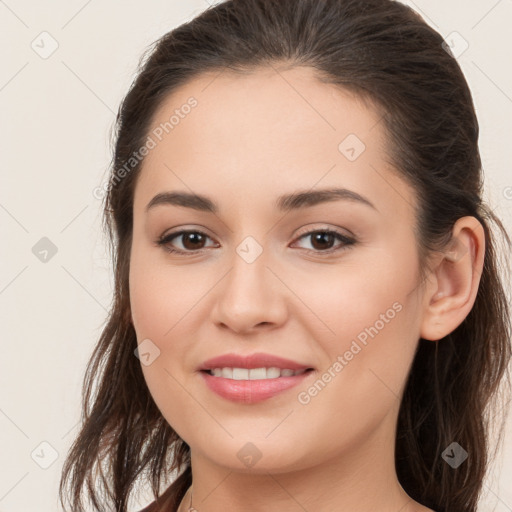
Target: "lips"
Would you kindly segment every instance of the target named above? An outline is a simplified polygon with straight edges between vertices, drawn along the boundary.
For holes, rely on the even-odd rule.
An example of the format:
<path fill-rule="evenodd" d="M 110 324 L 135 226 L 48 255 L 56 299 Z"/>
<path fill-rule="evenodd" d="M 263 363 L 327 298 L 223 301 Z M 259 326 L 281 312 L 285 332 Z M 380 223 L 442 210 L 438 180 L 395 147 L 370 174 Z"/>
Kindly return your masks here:
<path fill-rule="evenodd" d="M 244 368 L 248 369 L 263 368 L 268 368 L 275 367 L 280 369 L 301 370 L 311 369 L 312 365 L 302 364 L 295 361 L 264 353 L 257 353 L 244 356 L 237 354 L 230 353 L 213 358 L 206 361 L 199 367 L 199 370 L 212 370 L 216 368 Z"/>
<path fill-rule="evenodd" d="M 198 369 L 208 388 L 222 398 L 235 402 L 245 404 L 253 404 L 270 398 L 299 384 L 313 373 L 314 368 L 308 365 L 302 364 L 292 360 L 262 353 L 245 356 L 234 354 L 227 354 L 210 359 L 204 362 Z"/>

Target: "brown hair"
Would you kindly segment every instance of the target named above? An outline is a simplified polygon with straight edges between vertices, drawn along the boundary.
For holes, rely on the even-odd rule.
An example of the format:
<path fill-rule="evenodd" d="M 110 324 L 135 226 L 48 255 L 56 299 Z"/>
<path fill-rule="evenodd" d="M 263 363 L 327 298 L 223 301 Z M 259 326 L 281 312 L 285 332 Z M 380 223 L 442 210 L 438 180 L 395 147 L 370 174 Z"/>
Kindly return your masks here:
<path fill-rule="evenodd" d="M 229 0 L 212 7 L 160 38 L 141 62 L 137 76 L 119 109 L 113 160 L 104 211 L 104 223 L 111 244 L 115 282 L 114 298 L 108 321 L 89 362 L 84 380 L 82 426 L 64 464 L 59 498 L 69 497 L 73 512 L 82 511 L 82 495 L 85 487 L 96 510 L 104 511 L 112 503 L 117 512 L 125 512 L 136 482 L 149 478 L 155 497 L 161 493 L 160 483 L 179 473 L 168 494 L 175 508 L 191 481 L 189 448 L 164 419 L 149 393 L 138 358 L 133 355 L 138 342 L 131 320 L 128 283 L 132 230 L 133 198 L 140 162 L 120 179 L 116 173 L 145 142 L 155 112 L 170 93 L 205 72 L 229 70 L 241 73 L 282 62 L 314 68 L 320 80 L 350 90 L 380 108 L 389 141 L 387 151 L 396 171 L 417 191 L 417 243 L 423 278 L 428 270 L 428 255 L 448 247 L 454 222 L 462 216 L 475 216 L 485 230 L 485 259 L 474 307 L 458 328 L 437 342 L 420 339 L 401 404 L 396 437 L 396 469 L 401 486 L 413 499 L 439 512 L 475 512 L 489 462 L 492 423 L 497 417 L 500 383 L 510 386 L 508 368 L 510 357 L 510 312 L 500 271 L 509 266 L 499 260 L 497 240 L 489 224 L 494 222 L 510 250 L 511 241 L 501 222 L 482 200 L 483 179 L 478 144 L 479 128 L 470 91 L 458 63 L 443 45 L 443 38 L 412 9 L 392 0 Z M 467 462 L 453 470 L 440 455 L 455 440 L 470 454 Z M 500 442 L 506 413 L 498 428 Z"/>

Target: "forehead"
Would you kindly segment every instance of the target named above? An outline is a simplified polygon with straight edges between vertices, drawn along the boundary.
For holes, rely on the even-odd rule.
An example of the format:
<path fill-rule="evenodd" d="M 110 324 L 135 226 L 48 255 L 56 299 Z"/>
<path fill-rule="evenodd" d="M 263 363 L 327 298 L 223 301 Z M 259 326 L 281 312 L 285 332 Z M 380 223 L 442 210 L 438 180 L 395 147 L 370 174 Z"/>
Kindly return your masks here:
<path fill-rule="evenodd" d="M 262 153 L 260 145 L 265 144 L 265 156 L 283 154 L 287 151 L 310 153 L 316 148 L 323 151 L 329 146 L 337 155 L 339 142 L 348 135 L 352 134 L 362 139 L 372 135 L 371 145 L 380 144 L 379 129 L 370 134 L 380 121 L 380 115 L 365 104 L 358 96 L 329 84 L 319 82 L 311 68 L 300 67 L 285 70 L 262 68 L 245 74 L 223 71 L 202 75 L 178 89 L 163 102 L 153 118 L 152 129 L 165 125 L 176 110 L 184 109 L 191 96 L 197 101 L 197 105 L 179 119 L 169 131 L 174 137 L 164 137 L 176 146 L 181 142 L 194 140 L 194 146 L 203 151 L 230 148 L 229 154 L 243 153 L 253 158 L 257 152 Z"/>
<path fill-rule="evenodd" d="M 385 133 L 380 112 L 349 91 L 318 81 L 312 68 L 260 68 L 245 75 L 226 71 L 203 74 L 179 88 L 166 98 L 153 117 L 149 134 L 157 143 L 145 159 L 137 188 L 142 188 L 145 196 L 174 188 L 186 189 L 212 196 L 218 195 L 230 198 L 244 190 L 262 198 L 305 188 L 339 186 L 364 191 L 392 213 L 409 216 L 414 193 L 396 174 L 387 162 Z"/>

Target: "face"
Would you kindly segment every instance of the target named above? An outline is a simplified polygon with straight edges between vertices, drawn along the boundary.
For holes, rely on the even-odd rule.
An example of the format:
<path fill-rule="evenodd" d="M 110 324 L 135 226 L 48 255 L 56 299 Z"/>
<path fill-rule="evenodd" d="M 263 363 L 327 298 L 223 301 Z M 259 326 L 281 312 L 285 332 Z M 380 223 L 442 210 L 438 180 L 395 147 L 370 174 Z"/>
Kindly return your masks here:
<path fill-rule="evenodd" d="M 189 445 L 193 455 L 218 465 L 245 470 L 250 456 L 257 461 L 252 470 L 280 472 L 313 466 L 338 455 L 355 454 L 371 444 L 378 450 L 392 444 L 401 395 L 420 335 L 421 303 L 414 225 L 414 193 L 386 162 L 384 129 L 377 112 L 349 93 L 318 81 L 309 67 L 280 70 L 262 69 L 245 76 L 227 73 L 204 75 L 171 94 L 153 118 L 148 152 L 135 188 L 134 221 L 129 281 L 133 323 L 141 349 L 142 370 L 151 394 L 166 420 Z M 203 201 L 177 194 L 203 196 Z"/>

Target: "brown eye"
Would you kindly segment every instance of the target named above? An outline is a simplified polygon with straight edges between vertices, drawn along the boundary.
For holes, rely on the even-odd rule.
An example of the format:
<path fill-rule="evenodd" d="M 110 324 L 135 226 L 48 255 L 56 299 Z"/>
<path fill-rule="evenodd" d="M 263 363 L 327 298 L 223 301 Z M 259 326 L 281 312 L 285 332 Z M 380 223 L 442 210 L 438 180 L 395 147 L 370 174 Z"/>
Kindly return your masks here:
<path fill-rule="evenodd" d="M 311 236 L 312 244 L 316 249 L 323 250 L 332 248 L 332 245 L 337 238 L 331 233 L 327 232 L 317 232 L 308 236 Z"/>
<path fill-rule="evenodd" d="M 322 229 L 308 232 L 299 237 L 299 240 L 305 239 L 309 239 L 313 249 L 305 249 L 309 252 L 317 254 L 329 254 L 347 249 L 356 243 L 354 239 L 347 237 L 336 231 L 329 229 Z M 340 242 L 337 247 L 333 245 L 337 239 Z"/>
<path fill-rule="evenodd" d="M 202 244 L 205 242 L 205 238 L 203 234 L 196 232 L 190 232 L 181 234 L 182 242 L 184 247 L 189 250 L 194 250 L 202 248 Z"/>
<path fill-rule="evenodd" d="M 171 233 L 160 238 L 157 242 L 157 244 L 163 246 L 166 251 L 173 253 L 192 253 L 196 251 L 200 251 L 205 248 L 205 243 L 210 237 L 204 233 L 194 230 L 182 230 L 182 231 Z M 180 240 L 182 247 L 175 248 L 173 244 L 176 244 L 175 240 Z"/>
<path fill-rule="evenodd" d="M 200 252 L 207 247 L 205 245 L 211 238 L 203 232 L 195 230 L 184 230 L 166 235 L 157 240 L 157 244 L 163 247 L 167 252 L 185 255 Z M 311 231 L 300 236 L 299 240 L 310 238 L 312 248 L 305 251 L 317 254 L 329 254 L 347 249 L 357 242 L 353 239 L 347 237 L 336 231 L 327 229 Z M 176 247 L 176 240 L 181 242 L 182 247 Z M 337 247 L 333 246 L 336 240 L 340 242 Z"/>

